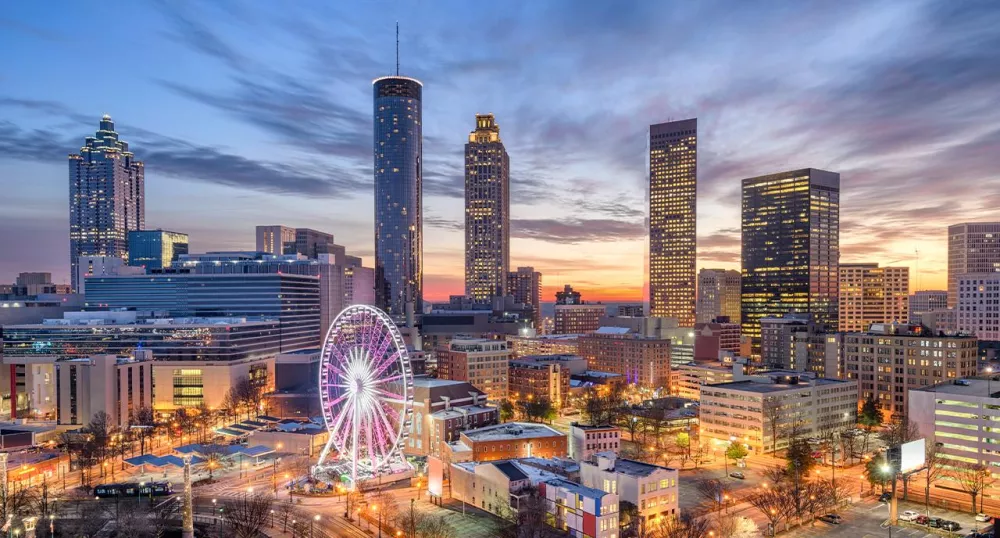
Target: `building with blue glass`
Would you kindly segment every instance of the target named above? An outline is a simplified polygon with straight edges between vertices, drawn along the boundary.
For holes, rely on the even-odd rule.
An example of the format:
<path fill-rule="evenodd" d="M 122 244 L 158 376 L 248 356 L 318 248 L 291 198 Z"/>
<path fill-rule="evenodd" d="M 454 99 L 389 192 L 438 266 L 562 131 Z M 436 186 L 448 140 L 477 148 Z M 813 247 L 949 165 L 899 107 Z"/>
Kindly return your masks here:
<path fill-rule="evenodd" d="M 422 83 L 415 79 L 399 76 L 389 76 L 373 80 L 374 115 L 375 250 L 375 290 L 376 304 L 394 318 L 403 318 L 409 313 L 420 313 L 422 308 Z"/>
<path fill-rule="evenodd" d="M 183 233 L 161 230 L 137 230 L 128 232 L 128 247 L 129 251 L 128 264 L 135 267 L 143 267 L 147 269 L 159 269 L 170 266 L 172 262 L 177 261 L 180 255 L 188 253 L 188 235 Z"/>

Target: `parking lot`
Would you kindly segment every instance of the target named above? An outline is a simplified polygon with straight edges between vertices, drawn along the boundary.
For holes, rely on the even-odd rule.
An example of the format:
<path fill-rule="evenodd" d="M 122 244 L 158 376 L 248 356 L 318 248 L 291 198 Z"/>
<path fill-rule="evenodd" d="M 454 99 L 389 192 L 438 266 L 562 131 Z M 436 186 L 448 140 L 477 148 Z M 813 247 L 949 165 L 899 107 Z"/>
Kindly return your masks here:
<path fill-rule="evenodd" d="M 840 536 L 856 538 L 881 538 L 889 535 L 889 528 L 882 525 L 888 520 L 889 509 L 887 504 L 878 502 L 874 499 L 867 499 L 840 513 L 845 521 L 839 525 L 832 525 L 820 522 L 816 522 L 814 527 L 806 527 L 789 532 L 782 536 L 797 537 L 814 537 Z M 949 533 L 921 526 L 910 526 L 901 521 L 899 525 L 892 527 L 892 536 L 910 538 L 928 538 L 944 536 L 964 536 L 969 532 L 988 524 L 982 523 L 977 524 L 971 514 L 949 510 L 937 509 L 931 507 L 930 516 L 958 522 L 962 529 L 956 533 Z M 899 502 L 899 514 L 908 509 L 924 514 L 924 505 L 910 502 Z"/>

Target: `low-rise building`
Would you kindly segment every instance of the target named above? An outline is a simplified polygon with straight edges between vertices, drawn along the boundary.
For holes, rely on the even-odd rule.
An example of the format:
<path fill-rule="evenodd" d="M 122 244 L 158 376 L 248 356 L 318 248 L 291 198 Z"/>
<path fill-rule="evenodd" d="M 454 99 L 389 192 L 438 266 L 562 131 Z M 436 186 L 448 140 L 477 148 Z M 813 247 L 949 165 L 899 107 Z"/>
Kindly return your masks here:
<path fill-rule="evenodd" d="M 568 361 L 558 360 L 548 360 L 544 357 L 526 357 L 518 360 L 510 360 L 509 365 L 508 393 L 514 401 L 544 399 L 552 403 L 557 410 L 569 405 L 570 373 Z M 582 362 L 583 371 L 586 371 L 586 361 L 581 358 L 577 357 L 577 362 Z"/>
<path fill-rule="evenodd" d="M 622 327 L 602 327 L 592 334 L 580 336 L 580 355 L 587 359 L 590 369 L 620 375 L 626 378 L 627 382 L 653 388 L 668 386 L 671 366 L 671 341 L 667 339 L 653 338 L 640 335 Z"/>
<path fill-rule="evenodd" d="M 995 382 L 987 378 L 974 378 L 939 383 L 928 387 L 916 388 L 910 391 L 908 417 L 919 429 L 921 436 L 927 440 L 928 445 L 933 443 L 941 457 L 956 463 L 970 463 L 984 465 L 996 478 L 1000 473 L 1000 453 L 995 449 L 1000 442 L 1000 433 L 996 426 L 1000 420 L 1000 407 L 997 403 L 1000 396 L 1000 381 Z"/>
<path fill-rule="evenodd" d="M 741 325 L 737 323 L 728 323 L 709 322 L 705 323 L 696 323 L 694 329 L 695 336 L 694 343 L 694 360 L 699 361 L 720 361 L 720 351 L 727 351 L 737 355 L 741 353 Z"/>
<path fill-rule="evenodd" d="M 447 349 L 438 350 L 438 374 L 440 378 L 457 381 L 466 381 L 487 394 L 488 400 L 497 401 L 507 398 L 510 353 L 505 340 L 477 339 L 453 339 Z"/>
<path fill-rule="evenodd" d="M 538 484 L 539 493 L 546 501 L 547 510 L 553 517 L 553 526 L 567 533 L 574 538 L 617 538 L 619 530 L 618 517 L 619 496 L 615 494 L 562 479 L 550 479 Z"/>
<path fill-rule="evenodd" d="M 771 452 L 788 447 L 789 433 L 794 428 L 804 436 L 819 437 L 829 432 L 851 429 L 856 424 L 858 388 L 857 382 L 819 378 L 800 377 L 793 372 L 776 372 L 744 380 L 712 385 L 703 385 L 700 390 L 700 432 L 703 439 L 714 439 L 718 445 L 727 444 L 734 440 L 745 444 L 752 454 Z"/>
<path fill-rule="evenodd" d="M 575 422 L 571 424 L 569 451 L 569 457 L 578 462 L 588 460 L 598 452 L 612 452 L 617 455 L 620 450 L 620 428 L 612 425 L 595 425 L 581 424 Z"/>
<path fill-rule="evenodd" d="M 513 358 L 535 355 L 578 355 L 578 335 L 572 334 L 540 334 L 535 336 L 523 335 L 508 335 L 506 339 Z"/>
<path fill-rule="evenodd" d="M 448 444 L 449 449 L 448 458 L 451 462 L 474 461 L 492 461 L 505 459 L 535 457 L 546 458 L 567 457 L 567 435 L 545 424 L 512 422 L 461 432 L 459 440 Z"/>
<path fill-rule="evenodd" d="M 88 424 L 95 414 L 103 411 L 109 415 L 111 427 L 125 427 L 141 408 L 152 409 L 153 384 L 151 354 L 139 352 L 137 358 L 123 358 L 112 355 L 102 355 L 85 358 L 68 359 L 55 362 L 57 424 L 79 426 Z"/>
<path fill-rule="evenodd" d="M 678 516 L 678 470 L 627 459 L 617 458 L 613 452 L 595 454 L 591 461 L 581 461 L 581 481 L 583 485 L 618 495 L 620 501 L 632 502 L 638 508 L 641 524 L 646 526 L 655 524 L 663 518 Z"/>
<path fill-rule="evenodd" d="M 689 399 L 700 400 L 701 386 L 733 382 L 735 377 L 742 377 L 744 365 L 737 363 L 705 362 L 707 363 L 694 362 L 678 366 L 673 371 L 672 387 L 676 392 L 676 396 Z"/>
<path fill-rule="evenodd" d="M 403 450 L 406 455 L 442 457 L 447 450 L 447 444 L 458 440 L 460 432 L 496 424 L 500 421 L 497 407 L 485 405 L 487 394 L 467 382 L 427 378 L 414 378 L 413 416 L 409 437 Z"/>

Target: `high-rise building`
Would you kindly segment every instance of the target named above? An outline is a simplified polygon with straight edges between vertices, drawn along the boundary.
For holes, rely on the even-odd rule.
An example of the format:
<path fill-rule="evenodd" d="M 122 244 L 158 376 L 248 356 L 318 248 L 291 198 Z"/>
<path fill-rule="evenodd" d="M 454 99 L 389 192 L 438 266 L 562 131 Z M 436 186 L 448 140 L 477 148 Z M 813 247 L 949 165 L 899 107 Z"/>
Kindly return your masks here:
<path fill-rule="evenodd" d="M 838 309 L 839 331 L 844 332 L 864 332 L 873 323 L 907 323 L 909 314 L 909 267 L 879 267 L 877 263 L 841 263 L 839 267 L 839 292 Z"/>
<path fill-rule="evenodd" d="M 920 314 L 928 312 L 943 310 L 947 308 L 948 291 L 944 290 L 921 290 L 914 293 L 909 299 L 909 304 L 908 319 L 910 324 L 918 324 L 922 323 Z"/>
<path fill-rule="evenodd" d="M 566 283 L 564 290 L 556 293 L 556 305 L 572 305 L 583 304 L 582 295 L 580 292 L 573 290 L 572 286 Z"/>
<path fill-rule="evenodd" d="M 144 229 L 144 167 L 141 161 L 136 160 L 127 143 L 120 139 L 110 116 L 104 114 L 95 137 L 87 137 L 79 153 L 69 155 L 70 242 L 70 270 L 73 292 L 77 290 L 77 267 L 80 256 L 112 256 L 128 261 L 128 231 Z"/>
<path fill-rule="evenodd" d="M 274 255 L 279 255 L 291 253 L 295 249 L 296 237 L 296 229 L 281 225 L 258 225 L 256 228 L 256 251 Z"/>
<path fill-rule="evenodd" d="M 681 326 L 690 327 L 695 323 L 696 235 L 697 133 L 697 118 L 650 125 L 649 140 L 649 276 L 650 315 L 656 317 L 672 317 L 677 319 Z"/>
<path fill-rule="evenodd" d="M 188 253 L 189 243 L 188 235 L 183 233 L 161 230 L 137 230 L 128 232 L 128 243 L 129 253 L 128 262 L 130 266 L 141 267 L 147 269 L 161 269 L 168 266 L 182 255 Z"/>
<path fill-rule="evenodd" d="M 420 313 L 423 307 L 422 224 L 422 83 L 415 79 L 396 75 L 373 80 L 374 117 L 375 262 L 376 304 L 391 316 L 399 318 L 411 313 Z"/>
<path fill-rule="evenodd" d="M 740 307 L 741 301 L 740 272 L 735 270 L 715 269 L 701 269 L 698 274 L 697 307 L 697 323 L 710 323 L 721 317 L 728 317 L 728 322 L 739 323 L 741 314 Z"/>
<path fill-rule="evenodd" d="M 316 259 L 322 254 L 336 254 L 338 246 L 334 244 L 334 235 L 307 228 L 295 228 L 295 243 L 294 252 L 287 252 L 284 254 L 300 254 L 312 259 Z M 339 247 L 342 251 L 344 247 Z"/>
<path fill-rule="evenodd" d="M 465 294 L 477 301 L 487 301 L 507 294 L 507 277 L 509 269 L 509 157 L 499 135 L 499 128 L 492 114 L 481 115 L 476 114 L 476 129 L 470 133 L 465 149 Z"/>
<path fill-rule="evenodd" d="M 534 327 L 537 331 L 541 331 L 541 291 L 542 273 L 534 271 L 534 267 L 518 267 L 516 271 L 512 271 L 508 273 L 507 293 L 513 297 L 515 303 L 530 304 L 533 309 L 533 317 Z"/>
<path fill-rule="evenodd" d="M 955 308 L 957 330 L 966 333 L 976 335 L 979 340 L 992 341 L 1000 341 L 1000 303 L 997 299 L 1000 295 L 1000 271 L 990 273 L 971 273 L 960 275 L 958 279 L 958 302 Z"/>
<path fill-rule="evenodd" d="M 956 307 L 958 300 L 957 280 L 960 275 L 968 273 L 984 273 L 1000 271 L 1000 222 L 987 222 L 983 223 L 964 223 L 948 226 L 948 308 Z"/>
<path fill-rule="evenodd" d="M 811 314 L 814 322 L 836 330 L 838 310 L 839 218 L 840 175 L 836 173 L 809 168 L 742 180 L 742 243 L 741 318 L 744 334 L 752 339 L 754 352 L 759 352 L 760 319 L 794 312 Z"/>

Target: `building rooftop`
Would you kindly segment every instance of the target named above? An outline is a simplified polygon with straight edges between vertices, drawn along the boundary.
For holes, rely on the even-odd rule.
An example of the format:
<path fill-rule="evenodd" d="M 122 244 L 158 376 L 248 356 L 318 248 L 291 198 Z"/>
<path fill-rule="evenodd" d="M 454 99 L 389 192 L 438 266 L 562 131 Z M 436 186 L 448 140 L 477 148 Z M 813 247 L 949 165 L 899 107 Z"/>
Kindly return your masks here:
<path fill-rule="evenodd" d="M 618 426 L 612 425 L 600 425 L 582 424 L 573 422 L 571 425 L 572 427 L 583 430 L 602 430 L 600 431 L 609 430 L 619 430 Z"/>
<path fill-rule="evenodd" d="M 513 481 L 520 480 L 527 480 L 528 476 L 510 461 L 503 461 L 494 463 L 494 466 L 504 474 L 509 479 Z"/>
<path fill-rule="evenodd" d="M 595 332 L 595 334 L 612 334 L 621 335 L 628 334 L 631 330 L 627 327 L 615 327 L 603 326 L 598 328 Z"/>
<path fill-rule="evenodd" d="M 650 476 L 659 470 L 676 471 L 675 469 L 651 464 L 644 463 L 639 461 L 627 459 L 617 458 L 613 452 L 602 452 L 597 455 L 603 455 L 607 457 L 616 457 L 613 468 L 617 472 L 635 477 L 646 477 Z"/>
<path fill-rule="evenodd" d="M 951 380 L 933 385 L 919 388 L 910 389 L 911 391 L 930 392 L 944 394 L 962 395 L 972 397 L 988 397 L 995 398 L 1000 397 L 1000 378 L 990 380 L 985 377 L 977 377 L 973 378 L 965 378 L 958 380 Z"/>
<path fill-rule="evenodd" d="M 558 469 L 558 472 L 567 473 L 579 472 L 579 464 L 573 460 L 560 458 L 546 458 L 530 457 L 528 458 L 522 458 L 518 460 L 520 464 L 545 470 L 554 469 Z"/>
<path fill-rule="evenodd" d="M 511 336 L 511 338 L 520 338 L 532 340 L 547 340 L 551 341 L 570 340 L 575 340 L 582 336 L 581 334 L 546 334 L 548 335 L 525 336 Z"/>
<path fill-rule="evenodd" d="M 461 435 L 473 441 L 492 441 L 512 439 L 523 439 L 557 437 L 565 437 L 563 433 L 549 426 L 542 424 L 514 422 L 495 425 L 463 432 Z"/>
<path fill-rule="evenodd" d="M 702 386 L 708 390 L 720 388 L 765 394 L 793 390 L 805 389 L 809 387 L 849 383 L 850 381 L 826 378 L 818 378 L 814 379 L 806 379 L 797 384 L 763 382 L 751 380 L 736 381 L 709 385 Z"/>
<path fill-rule="evenodd" d="M 553 486 L 562 488 L 582 496 L 594 499 L 600 499 L 610 494 L 598 489 L 587 487 L 575 482 L 574 482 L 560 478 L 558 479 L 554 479 L 546 480 L 545 483 Z"/>

